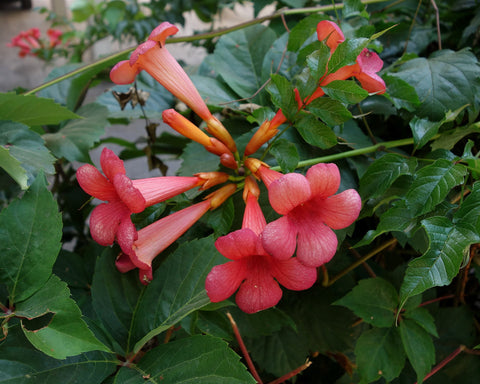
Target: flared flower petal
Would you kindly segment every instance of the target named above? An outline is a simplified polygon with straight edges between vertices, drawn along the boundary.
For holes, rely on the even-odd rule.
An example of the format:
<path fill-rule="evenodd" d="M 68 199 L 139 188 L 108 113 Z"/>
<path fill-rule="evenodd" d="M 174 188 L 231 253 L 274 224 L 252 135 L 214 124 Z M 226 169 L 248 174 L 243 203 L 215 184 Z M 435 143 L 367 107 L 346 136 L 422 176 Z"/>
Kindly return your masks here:
<path fill-rule="evenodd" d="M 306 173 L 306 177 L 310 185 L 312 196 L 318 197 L 325 198 L 332 195 L 336 193 L 340 185 L 340 173 L 337 166 L 332 163 L 323 164 L 325 163 L 321 163 L 311 167 Z"/>
<path fill-rule="evenodd" d="M 317 25 L 317 36 L 319 41 L 325 41 L 325 44 L 329 47 L 332 53 L 337 47 L 337 46 L 345 40 L 344 34 L 343 33 L 336 23 L 328 20 L 321 20 Z"/>
<path fill-rule="evenodd" d="M 296 223 L 296 228 L 298 232 L 297 248 L 296 255 L 299 261 L 306 266 L 315 267 L 321 266 L 331 260 L 336 252 L 338 241 L 336 235 L 330 228 L 323 224 L 321 220 L 303 220 Z"/>
<path fill-rule="evenodd" d="M 93 240 L 104 247 L 110 245 L 115 241 L 117 231 L 121 221 L 126 217 L 130 218 L 130 212 L 120 200 L 107 203 L 103 203 L 94 208 L 90 217 L 90 230 Z"/>
<path fill-rule="evenodd" d="M 236 295 L 236 302 L 240 309 L 247 313 L 254 313 L 275 306 L 280 300 L 282 296 L 282 291 L 279 285 L 272 276 L 270 263 L 268 261 L 268 257 L 256 256 L 250 258 L 249 263 L 250 264 L 247 268 L 247 277 L 240 287 Z"/>
<path fill-rule="evenodd" d="M 139 72 L 138 68 L 130 66 L 129 60 L 123 60 L 116 64 L 112 69 L 110 73 L 110 80 L 116 84 L 122 85 L 134 83 L 136 77 Z"/>
<path fill-rule="evenodd" d="M 290 290 L 305 290 L 313 286 L 317 278 L 317 268 L 307 266 L 299 262 L 297 258 L 294 257 L 287 260 L 282 260 L 272 264 L 272 274 L 281 285 Z"/>
<path fill-rule="evenodd" d="M 123 252 L 129 252 L 132 248 L 134 241 L 138 239 L 138 234 L 134 224 L 131 220 L 130 215 L 125 215 L 120 222 L 116 233 L 116 237 L 117 241 Z"/>
<path fill-rule="evenodd" d="M 283 215 L 288 213 L 297 206 L 302 204 L 309 200 L 311 196 L 311 192 L 310 185 L 306 177 L 300 174 L 294 173 L 289 173 L 272 182 L 268 188 L 269 192 L 269 200 L 272 207 L 276 212 Z"/>
<path fill-rule="evenodd" d="M 331 196 L 326 199 L 319 199 L 317 198 L 312 201 L 312 205 L 317 208 L 318 217 L 328 226 L 333 229 L 342 229 L 348 227 L 357 219 L 361 209 L 361 199 L 357 191 L 350 189 L 338 194 Z"/>
<path fill-rule="evenodd" d="M 294 224 L 290 222 L 289 218 L 287 216 L 283 216 L 278 219 L 267 224 L 261 235 L 262 243 L 263 247 L 267 253 L 280 260 L 285 260 L 291 257 L 295 253 L 297 238 L 297 230 Z"/>
<path fill-rule="evenodd" d="M 112 183 L 111 183 L 96 168 L 89 164 L 81 166 L 76 173 L 77 180 L 82 189 L 88 194 L 103 201 L 108 201 L 113 200 L 117 198 L 117 193 Z"/>
<path fill-rule="evenodd" d="M 258 237 L 250 228 L 243 228 L 241 229 L 230 233 L 217 239 L 215 243 L 215 246 L 222 255 L 231 260 L 238 260 L 249 257 L 257 252 L 257 247 Z"/>
<path fill-rule="evenodd" d="M 240 285 L 245 279 L 247 274 L 246 263 L 238 262 L 227 262 L 225 264 L 214 266 L 207 276 L 205 283 L 206 292 L 212 302 L 219 302 L 227 299 L 236 292 Z"/>
<path fill-rule="evenodd" d="M 146 207 L 146 203 L 145 199 L 142 194 L 138 189 L 133 186 L 132 181 L 124 174 L 120 173 L 113 176 L 113 184 L 117 193 L 119 197 L 122 201 L 127 207 L 131 213 L 138 213 L 143 211 Z"/>
<path fill-rule="evenodd" d="M 120 160 L 118 156 L 111 150 L 107 148 L 104 148 L 101 153 L 100 158 L 100 164 L 103 172 L 108 180 L 112 181 L 116 174 L 126 174 L 125 168 L 122 160 Z"/>

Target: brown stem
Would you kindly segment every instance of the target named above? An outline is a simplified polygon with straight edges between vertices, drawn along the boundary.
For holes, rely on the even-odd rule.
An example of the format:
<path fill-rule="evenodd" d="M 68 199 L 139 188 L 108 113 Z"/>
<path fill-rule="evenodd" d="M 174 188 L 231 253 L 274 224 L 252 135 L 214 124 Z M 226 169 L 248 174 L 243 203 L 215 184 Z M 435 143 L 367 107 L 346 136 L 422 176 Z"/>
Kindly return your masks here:
<path fill-rule="evenodd" d="M 232 316 L 228 311 L 226 314 L 230 322 L 235 336 L 243 355 L 245 359 L 250 372 L 257 382 L 257 384 L 263 384 L 263 383 L 251 359 L 247 349 L 244 343 L 237 325 Z"/>
<path fill-rule="evenodd" d="M 458 348 L 448 356 L 441 362 L 437 365 L 427 374 L 423 380 L 424 381 L 425 381 L 436 373 L 451 361 L 463 351 L 465 350 L 465 346 L 461 345 Z M 418 382 L 414 383 L 417 384 L 417 383 Z"/>
<path fill-rule="evenodd" d="M 283 383 L 287 380 L 295 376 L 307 368 L 312 364 L 310 361 L 307 361 L 307 362 L 290 372 L 283 376 L 267 384 L 278 384 Z"/>
<path fill-rule="evenodd" d="M 363 262 L 362 265 L 370 276 L 373 278 L 377 277 L 375 273 L 371 267 L 365 262 Z M 348 247 L 349 245 L 349 250 L 357 259 L 361 259 L 362 256 L 360 254 L 357 250 L 353 248 L 347 243 Z"/>
<path fill-rule="evenodd" d="M 438 49 L 442 51 L 441 33 L 440 29 L 440 25 L 439 10 L 436 4 L 435 0 L 431 0 L 431 3 L 435 11 L 436 19 L 437 34 L 438 44 Z"/>
<path fill-rule="evenodd" d="M 464 268 L 461 277 L 457 299 L 456 301 L 461 302 L 459 303 L 465 304 L 465 292 L 466 286 L 468 279 L 468 274 L 470 270 L 471 264 L 476 252 L 480 248 L 480 244 L 475 244 L 470 247 L 470 255 L 469 260 L 467 264 Z"/>
<path fill-rule="evenodd" d="M 323 285 L 327 287 L 330 286 L 334 283 L 339 279 L 344 276 L 357 267 L 365 262 L 372 257 L 376 255 L 385 249 L 397 243 L 397 239 L 393 238 L 372 251 L 355 262 L 348 267 L 343 270 L 329 280 L 327 284 Z"/>
<path fill-rule="evenodd" d="M 170 340 L 172 335 L 175 330 L 175 326 L 171 326 L 166 332 L 164 340 L 164 344 L 168 343 Z"/>
<path fill-rule="evenodd" d="M 455 297 L 455 295 L 454 294 L 450 294 L 448 295 L 447 295 L 440 297 L 427 301 L 424 302 L 419 305 L 419 307 L 425 306 L 442 300 L 450 299 Z"/>

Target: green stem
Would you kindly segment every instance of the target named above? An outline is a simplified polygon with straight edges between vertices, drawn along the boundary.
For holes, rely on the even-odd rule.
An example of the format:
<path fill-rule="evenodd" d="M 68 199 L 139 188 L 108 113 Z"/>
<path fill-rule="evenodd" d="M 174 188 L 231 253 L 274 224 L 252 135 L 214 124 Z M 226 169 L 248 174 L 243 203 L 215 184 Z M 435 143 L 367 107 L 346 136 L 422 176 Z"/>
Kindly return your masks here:
<path fill-rule="evenodd" d="M 166 42 L 168 44 L 184 42 L 191 42 L 206 39 L 210 39 L 254 25 L 283 16 L 307 13 L 325 12 L 343 8 L 343 3 L 314 7 L 279 10 L 271 15 L 253 19 L 243 23 L 238 24 L 234 26 L 213 31 L 189 36 L 168 38 Z M 56 84 L 69 78 L 84 72 L 102 63 L 116 59 L 120 60 L 123 57 L 135 49 L 137 47 L 132 47 L 108 56 L 93 63 L 84 66 L 45 83 L 24 93 L 24 95 L 30 95 Z M 389 0 L 365 0 L 361 1 L 364 5 L 385 2 Z"/>
<path fill-rule="evenodd" d="M 393 148 L 403 146 L 410 145 L 414 143 L 414 138 L 408 138 L 404 139 L 378 143 L 372 146 L 362 148 L 348 151 L 325 156 L 301 161 L 297 164 L 297 168 L 305 167 L 314 165 L 320 163 L 332 162 L 341 159 L 362 155 L 370 153 L 389 148 Z M 280 167 L 277 166 L 270 169 L 280 171 Z"/>

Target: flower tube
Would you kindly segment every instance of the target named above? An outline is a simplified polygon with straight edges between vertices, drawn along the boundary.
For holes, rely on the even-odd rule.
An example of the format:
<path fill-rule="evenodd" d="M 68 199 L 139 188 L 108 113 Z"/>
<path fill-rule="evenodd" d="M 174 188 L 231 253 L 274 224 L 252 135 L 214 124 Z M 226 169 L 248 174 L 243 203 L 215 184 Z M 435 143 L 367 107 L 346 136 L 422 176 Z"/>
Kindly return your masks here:
<path fill-rule="evenodd" d="M 177 61 L 169 52 L 166 48 L 165 43 L 167 37 L 178 32 L 178 28 L 172 24 L 167 22 L 163 22 L 152 31 L 147 41 L 139 45 L 131 55 L 129 60 L 122 61 L 116 64 L 112 69 L 110 73 L 110 77 L 113 82 L 117 84 L 129 84 L 133 82 L 137 74 L 143 69 L 147 72 L 176 97 L 187 105 L 207 123 L 207 130 L 226 145 L 232 153 L 236 153 L 236 145 L 232 138 L 221 122 L 212 115 L 196 88 L 191 80 Z"/>

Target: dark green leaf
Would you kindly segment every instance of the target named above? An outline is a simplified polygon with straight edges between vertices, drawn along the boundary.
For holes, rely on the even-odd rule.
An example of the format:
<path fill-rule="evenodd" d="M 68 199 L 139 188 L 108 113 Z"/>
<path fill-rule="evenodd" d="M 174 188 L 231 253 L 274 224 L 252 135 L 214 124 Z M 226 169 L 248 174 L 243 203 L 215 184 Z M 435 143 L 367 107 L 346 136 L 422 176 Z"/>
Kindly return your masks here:
<path fill-rule="evenodd" d="M 218 208 L 211 212 L 208 217 L 208 222 L 210 226 L 214 229 L 215 235 L 217 237 L 225 235 L 229 232 L 233 222 L 235 216 L 235 212 L 234 205 L 231 198 L 227 201 Z"/>
<path fill-rule="evenodd" d="M 401 65 L 399 71 L 391 75 L 400 78 L 414 87 L 419 98 L 422 102 L 417 111 L 418 116 L 428 118 L 433 121 L 438 121 L 442 119 L 447 111 L 456 109 L 467 104 L 476 106 L 475 96 L 479 91 L 477 79 L 480 75 L 480 69 L 476 57 L 470 52 L 466 50 L 455 52 L 447 50 L 437 52 L 428 58 L 418 58 L 410 60 Z"/>
<path fill-rule="evenodd" d="M 414 171 L 417 165 L 417 161 L 414 157 L 408 158 L 396 154 L 390 153 L 391 154 L 386 154 L 375 161 L 367 170 L 360 180 L 360 193 L 363 199 L 374 198 L 382 195 L 393 183 L 396 179 L 402 175 L 411 175 Z"/>
<path fill-rule="evenodd" d="M 288 51 L 298 51 L 301 47 L 306 41 L 309 37 L 316 33 L 316 29 L 319 22 L 325 19 L 325 16 L 321 14 L 314 14 L 310 16 L 303 19 L 294 26 L 291 30 L 288 43 Z"/>
<path fill-rule="evenodd" d="M 431 143 L 431 147 L 432 151 L 439 149 L 451 150 L 455 145 L 458 142 L 466 136 L 476 133 L 476 134 L 480 133 L 480 125 L 477 123 L 466 126 L 457 127 L 453 130 L 445 132 L 442 132 L 440 136 Z"/>
<path fill-rule="evenodd" d="M 192 312 L 203 307 L 210 302 L 204 287 L 205 278 L 213 266 L 226 260 L 215 248 L 213 238 L 208 237 L 183 244 L 155 271 L 153 281 L 147 287 L 138 304 L 131 328 L 133 333 L 132 337 L 136 342 L 134 351 L 138 351 L 144 344 L 154 336 L 166 330 Z"/>
<path fill-rule="evenodd" d="M 438 337 L 438 334 L 435 326 L 435 322 L 433 317 L 427 309 L 422 307 L 418 307 L 410 310 L 406 310 L 403 316 L 406 318 L 413 320 L 424 329 L 433 336 Z"/>
<path fill-rule="evenodd" d="M 415 180 L 411 186 L 405 197 L 407 205 L 415 215 L 420 215 L 430 211 L 437 205 L 444 200 L 452 188 L 462 183 L 467 172 L 466 168 L 462 164 L 457 164 L 445 159 L 437 159 L 434 163 L 424 167 L 417 172 Z"/>
<path fill-rule="evenodd" d="M 376 230 L 369 230 L 363 239 L 354 246 L 358 247 L 370 244 L 375 238 L 384 233 L 389 232 L 402 232 L 410 236 L 411 232 L 416 229 L 417 223 L 411 211 L 406 207 L 402 200 L 394 206 L 383 213 L 380 217 L 380 221 Z"/>
<path fill-rule="evenodd" d="M 397 109 L 403 108 L 408 111 L 412 112 L 420 105 L 420 101 L 414 87 L 405 81 L 400 78 L 388 75 L 383 75 L 382 77 L 386 84 L 386 87 L 388 91 L 387 95 L 391 100 Z"/>
<path fill-rule="evenodd" d="M 373 382 L 382 377 L 389 382 L 399 376 L 405 364 L 405 354 L 397 327 L 391 327 L 389 328 L 374 328 L 363 333 L 358 340 L 355 348 L 356 362 L 362 379 L 362 383 L 368 383 Z"/>
<path fill-rule="evenodd" d="M 39 329 L 28 330 L 24 321 L 22 323 L 24 332 L 28 340 L 38 349 L 50 356 L 59 359 L 64 359 L 69 356 L 74 356 L 84 352 L 95 350 L 108 351 L 107 347 L 97 340 L 86 324 L 81 318 L 82 315 L 77 305 L 70 297 L 70 292 L 66 284 L 53 274 L 43 287 L 27 299 L 17 304 L 15 312 L 17 316 L 25 317 L 29 319 L 33 318 L 37 318 L 48 313 L 54 313 L 53 317 L 50 322 L 43 327 Z"/>
<path fill-rule="evenodd" d="M 128 384 L 145 383 L 146 378 L 152 382 L 166 384 L 197 383 L 202 384 L 217 384 L 224 383 L 241 384 L 256 383 L 254 379 L 247 371 L 245 366 L 240 363 L 240 357 L 232 351 L 224 341 L 210 336 L 194 336 L 163 344 L 146 353 L 134 368 L 134 372 L 128 368 L 121 368 L 116 377 L 116 382 Z"/>
<path fill-rule="evenodd" d="M 60 241 L 62 234 L 62 222 L 56 202 L 47 188 L 44 176 L 40 174 L 21 200 L 14 201 L 0 213 L 0 280 L 7 288 L 10 302 L 15 303 L 26 299 L 42 287 L 52 274 L 52 268 L 61 246 Z"/>
<path fill-rule="evenodd" d="M 282 76 L 275 74 L 271 75 L 271 81 L 268 85 L 267 89 L 271 96 L 273 102 L 278 108 L 282 109 L 283 113 L 288 120 L 292 120 L 294 116 L 298 110 L 298 105 L 295 99 L 295 95 L 293 86 L 287 79 Z"/>
<path fill-rule="evenodd" d="M 23 189 L 28 189 L 28 179 L 26 170 L 22 167 L 20 162 L 9 153 L 9 149 L 7 149 L 0 145 L 0 167 L 4 169 L 19 185 Z"/>
<path fill-rule="evenodd" d="M 20 186 L 24 189 L 32 182 L 40 171 L 50 174 L 54 174 L 55 170 L 53 164 L 55 160 L 46 147 L 44 141 L 41 136 L 31 130 L 26 126 L 22 124 L 9 121 L 0 121 L 0 144 L 3 148 L 2 153 L 3 160 L 0 164 L 2 168 L 9 167 L 19 179 L 21 182 Z M 18 166 L 22 167 L 19 170 Z M 24 174 L 21 169 L 25 172 Z"/>
<path fill-rule="evenodd" d="M 299 160 L 299 155 L 296 146 L 291 142 L 285 139 L 280 139 L 275 141 L 271 147 L 270 151 L 277 161 L 281 168 L 283 172 L 287 173 L 295 170 Z"/>
<path fill-rule="evenodd" d="M 89 151 L 105 132 L 105 127 L 109 124 L 107 118 L 108 112 L 107 108 L 99 104 L 92 103 L 84 106 L 78 110 L 78 114 L 84 117 L 84 119 L 72 121 L 68 123 L 56 133 L 43 135 L 47 146 L 58 158 L 65 158 L 70 161 L 90 162 Z"/>
<path fill-rule="evenodd" d="M 114 356 L 99 352 L 92 352 L 61 360 L 54 359 L 35 349 L 26 339 L 19 326 L 11 327 L 7 339 L 0 344 L 0 362 L 1 382 L 11 384 L 47 384 L 77 384 L 81 383 L 100 384 L 117 369 L 117 363 Z"/>
<path fill-rule="evenodd" d="M 462 201 L 459 208 L 455 213 L 453 217 L 453 223 L 458 224 L 469 224 L 474 226 L 480 234 L 480 182 L 473 183 L 473 188 L 471 192 L 464 201 Z"/>
<path fill-rule="evenodd" d="M 467 224 L 461 225 L 454 225 L 447 217 L 432 217 L 421 221 L 429 239 L 429 247 L 426 253 L 410 262 L 406 271 L 404 280 L 400 290 L 400 295 L 402 306 L 407 298 L 421 293 L 430 288 L 449 284 L 459 271 L 464 256 L 464 252 L 468 250 L 468 246 L 478 240 L 478 235 L 475 234 Z"/>
<path fill-rule="evenodd" d="M 304 114 L 300 119 L 296 121 L 295 127 L 305 141 L 309 144 L 320 148 L 325 149 L 329 148 L 337 144 L 337 140 L 336 136 L 332 130 L 328 126 L 321 122 L 315 117 L 309 114 Z"/>
<path fill-rule="evenodd" d="M 322 120 L 328 125 L 333 127 L 334 126 L 342 124 L 352 118 L 352 115 L 348 109 L 339 101 L 328 98 L 317 98 L 312 102 L 308 105 L 307 109 Z"/>
<path fill-rule="evenodd" d="M 76 114 L 65 108 L 57 104 L 51 99 L 40 98 L 33 95 L 19 95 L 11 93 L 0 94 L 0 118 L 3 120 L 10 120 L 30 126 L 38 125 L 57 124 L 65 120 L 79 118 Z"/>
<path fill-rule="evenodd" d="M 260 25 L 258 25 L 227 34 L 222 36 L 217 43 L 215 49 L 212 62 L 216 71 L 223 79 L 227 84 L 231 88 L 242 98 L 251 97 L 262 85 L 261 76 L 261 72 L 263 60 L 266 53 L 270 48 L 276 37 L 274 32 L 270 29 Z"/>
<path fill-rule="evenodd" d="M 333 304 L 347 307 L 366 322 L 378 327 L 391 327 L 395 320 L 395 316 L 399 301 L 398 295 L 395 287 L 385 280 L 381 278 L 373 278 L 369 279 L 364 279 L 345 296 Z"/>
<path fill-rule="evenodd" d="M 263 369 L 277 377 L 280 377 L 292 371 L 304 363 L 308 356 L 308 347 L 304 341 L 302 342 L 301 338 L 291 327 L 282 328 L 280 332 L 276 332 L 270 335 L 259 338 L 250 339 L 246 339 L 246 345 L 256 363 Z"/>
<path fill-rule="evenodd" d="M 307 56 L 306 63 L 315 82 L 318 82 L 323 75 L 324 77 L 326 70 L 327 66 L 330 56 L 330 50 L 325 44 L 321 43 L 319 46 L 319 48 Z"/>
<path fill-rule="evenodd" d="M 202 97 L 205 101 L 207 105 L 211 105 L 224 107 L 221 103 L 229 103 L 228 106 L 233 108 L 237 106 L 239 102 L 231 102 L 239 97 L 223 82 L 218 79 L 210 77 L 198 75 L 192 75 L 191 78 Z"/>
<path fill-rule="evenodd" d="M 343 67 L 347 65 L 351 65 L 355 63 L 358 56 L 367 45 L 369 40 L 365 38 L 359 38 L 357 39 L 347 39 L 343 42 L 339 44 L 333 53 L 329 62 L 328 69 L 328 73 L 333 73 Z"/>
<path fill-rule="evenodd" d="M 399 328 L 402 342 L 404 349 L 409 360 L 416 373 L 418 383 L 422 383 L 423 379 L 429 372 L 432 366 L 435 362 L 435 349 L 430 335 L 420 326 L 412 320 L 404 319 L 400 324 Z"/>
<path fill-rule="evenodd" d="M 416 117 L 414 117 L 409 124 L 412 131 L 413 136 L 416 147 L 419 148 L 423 147 L 432 137 L 436 135 L 442 123 L 443 122 L 433 122 L 427 119 L 423 119 Z"/>
<path fill-rule="evenodd" d="M 331 82 L 326 85 L 322 86 L 322 88 L 327 95 L 336 100 L 338 100 L 344 103 L 355 104 L 361 101 L 368 96 L 368 92 L 351 80 L 336 80 Z"/>
<path fill-rule="evenodd" d="M 132 345 L 129 344 L 131 335 L 130 327 L 134 317 L 137 304 L 142 290 L 137 273 L 122 274 L 115 268 L 115 259 L 117 255 L 110 249 L 106 249 L 96 263 L 91 290 L 93 305 L 98 317 L 102 322 L 104 327 L 115 340 L 115 349 L 117 353 L 125 354 L 131 351 Z"/>

